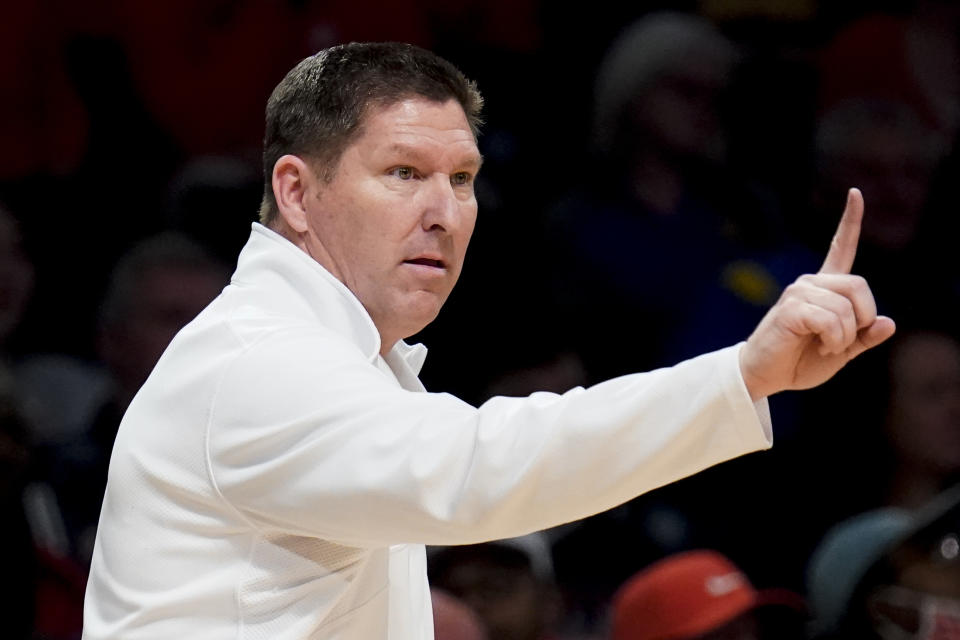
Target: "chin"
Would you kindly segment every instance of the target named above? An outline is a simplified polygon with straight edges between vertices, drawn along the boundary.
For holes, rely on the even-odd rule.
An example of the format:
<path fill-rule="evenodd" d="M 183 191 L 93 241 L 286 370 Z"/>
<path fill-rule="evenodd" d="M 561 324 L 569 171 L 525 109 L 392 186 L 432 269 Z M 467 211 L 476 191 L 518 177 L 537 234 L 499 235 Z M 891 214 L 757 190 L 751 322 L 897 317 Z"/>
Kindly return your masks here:
<path fill-rule="evenodd" d="M 410 336 L 419 332 L 435 320 L 438 316 L 445 300 L 445 295 L 442 300 L 438 300 L 435 294 L 431 294 L 431 300 L 419 300 L 414 304 L 406 305 L 406 309 L 400 312 L 407 322 L 405 322 L 407 329 L 405 335 Z"/>

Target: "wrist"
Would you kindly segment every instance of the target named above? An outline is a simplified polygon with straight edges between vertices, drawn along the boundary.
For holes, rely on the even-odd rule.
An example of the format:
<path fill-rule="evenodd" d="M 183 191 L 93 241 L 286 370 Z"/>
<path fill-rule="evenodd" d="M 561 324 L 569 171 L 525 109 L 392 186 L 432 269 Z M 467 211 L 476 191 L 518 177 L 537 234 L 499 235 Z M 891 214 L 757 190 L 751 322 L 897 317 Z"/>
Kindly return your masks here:
<path fill-rule="evenodd" d="M 739 365 L 741 377 L 745 387 L 752 401 L 756 402 L 773 394 L 776 390 L 772 390 L 763 378 L 753 373 L 754 369 L 751 365 L 752 356 L 749 352 L 750 348 L 749 343 L 744 343 L 741 348 L 739 354 Z"/>

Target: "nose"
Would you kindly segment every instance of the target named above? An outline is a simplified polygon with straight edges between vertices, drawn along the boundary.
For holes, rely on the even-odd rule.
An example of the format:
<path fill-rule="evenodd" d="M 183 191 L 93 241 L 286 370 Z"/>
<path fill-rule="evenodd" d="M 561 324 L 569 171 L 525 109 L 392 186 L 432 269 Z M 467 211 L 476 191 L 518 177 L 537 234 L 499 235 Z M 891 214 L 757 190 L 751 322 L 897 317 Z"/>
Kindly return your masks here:
<path fill-rule="evenodd" d="M 461 204 L 448 177 L 442 174 L 434 174 L 426 183 L 422 192 L 423 197 L 422 206 L 422 225 L 425 230 L 440 230 L 450 233 L 460 224 L 460 208 Z"/>

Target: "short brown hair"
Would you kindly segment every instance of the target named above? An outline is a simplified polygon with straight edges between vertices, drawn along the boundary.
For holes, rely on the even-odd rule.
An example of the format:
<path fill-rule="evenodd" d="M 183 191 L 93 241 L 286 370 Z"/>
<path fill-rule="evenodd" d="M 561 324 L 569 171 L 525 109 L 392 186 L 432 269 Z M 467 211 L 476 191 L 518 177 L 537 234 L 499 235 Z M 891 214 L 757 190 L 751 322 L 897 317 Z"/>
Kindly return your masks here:
<path fill-rule="evenodd" d="M 282 155 L 291 154 L 309 157 L 327 181 L 332 178 L 343 151 L 360 134 L 363 117 L 371 106 L 388 106 L 409 97 L 421 97 L 438 102 L 456 100 L 463 109 L 475 138 L 478 134 L 483 100 L 475 84 L 450 63 L 437 55 L 413 45 L 400 43 L 351 43 L 325 49 L 297 64 L 275 88 L 267 103 L 263 158 L 264 190 L 260 213 L 260 223 L 269 224 L 277 217 L 277 205 L 272 187 L 272 175 L 275 163 Z"/>

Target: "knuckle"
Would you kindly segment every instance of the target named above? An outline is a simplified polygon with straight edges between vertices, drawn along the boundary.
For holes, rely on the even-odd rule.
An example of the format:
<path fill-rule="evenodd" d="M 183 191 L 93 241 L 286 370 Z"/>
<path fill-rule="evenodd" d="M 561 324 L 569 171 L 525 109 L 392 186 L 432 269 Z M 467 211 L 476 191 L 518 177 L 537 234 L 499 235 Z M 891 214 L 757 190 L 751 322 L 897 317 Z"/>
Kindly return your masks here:
<path fill-rule="evenodd" d="M 868 284 L 866 279 L 862 276 L 858 275 L 852 275 L 851 278 L 852 287 L 854 291 L 860 294 L 870 294 L 870 288 Z"/>
<path fill-rule="evenodd" d="M 782 305 L 785 311 L 794 312 L 799 310 L 804 303 L 800 298 L 795 295 L 788 295 L 783 298 Z"/>
<path fill-rule="evenodd" d="M 827 329 L 836 322 L 836 315 L 820 307 L 812 305 L 804 309 L 805 315 L 818 325 L 822 329 Z"/>
<path fill-rule="evenodd" d="M 792 299 L 796 293 L 796 283 L 791 283 L 784 288 L 780 296 L 780 300 L 785 303 Z"/>
<path fill-rule="evenodd" d="M 842 307 L 842 312 L 844 317 L 848 317 L 852 319 L 855 313 L 855 306 L 853 301 L 849 298 L 845 296 L 840 296 L 840 304 Z"/>
<path fill-rule="evenodd" d="M 783 290 L 786 297 L 797 297 L 802 295 L 804 291 L 810 288 L 809 276 L 801 276 Z"/>

